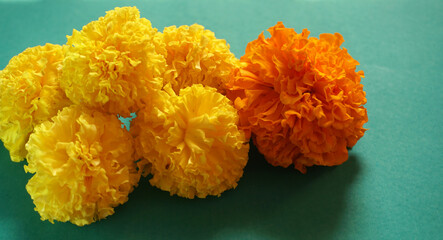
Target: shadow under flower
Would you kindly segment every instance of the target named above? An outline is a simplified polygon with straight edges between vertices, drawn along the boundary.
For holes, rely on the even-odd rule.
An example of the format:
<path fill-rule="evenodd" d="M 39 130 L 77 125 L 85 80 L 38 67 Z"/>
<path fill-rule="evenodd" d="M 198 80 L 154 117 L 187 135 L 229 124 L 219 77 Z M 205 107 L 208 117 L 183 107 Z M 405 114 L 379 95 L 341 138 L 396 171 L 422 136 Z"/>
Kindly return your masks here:
<path fill-rule="evenodd" d="M 311 167 L 305 175 L 291 168 L 280 168 L 269 165 L 259 153 L 255 147 L 251 147 L 250 160 L 245 170 L 244 175 L 236 189 L 224 192 L 220 198 L 214 197 L 190 200 L 178 197 L 149 186 L 148 179 L 142 179 L 138 188 L 131 195 L 128 203 L 116 209 L 116 216 L 110 216 L 107 220 L 101 221 L 96 225 L 116 225 L 125 224 L 126 233 L 121 236 L 131 236 L 136 237 L 142 234 L 153 238 L 208 239 L 242 239 L 249 238 L 258 239 L 263 238 L 292 239 L 299 237 L 321 239 L 330 238 L 339 224 L 341 217 L 346 205 L 345 198 L 347 190 L 360 170 L 357 157 L 351 154 L 349 160 L 340 167 Z"/>
<path fill-rule="evenodd" d="M 311 167 L 305 175 L 291 168 L 274 167 L 267 163 L 255 147 L 251 145 L 250 159 L 237 188 L 225 192 L 219 197 L 209 197 L 205 199 L 187 199 L 175 196 L 169 197 L 169 193 L 150 186 L 147 178 L 142 178 L 139 185 L 129 197 L 129 201 L 115 209 L 115 214 L 105 219 L 80 228 L 70 223 L 59 223 L 51 224 L 47 221 L 41 222 L 37 212 L 32 211 L 33 204 L 28 195 L 23 201 L 27 205 L 19 208 L 25 208 L 28 216 L 33 216 L 21 220 L 28 230 L 20 233 L 23 238 L 42 238 L 49 237 L 71 239 L 77 238 L 138 239 L 144 236 L 154 239 L 314 239 L 329 239 L 338 228 L 346 208 L 346 195 L 359 171 L 359 162 L 357 156 L 350 154 L 350 159 L 340 167 Z M 24 187 L 19 190 L 23 194 L 27 194 Z M 66 232 L 73 233 L 66 236 Z"/>

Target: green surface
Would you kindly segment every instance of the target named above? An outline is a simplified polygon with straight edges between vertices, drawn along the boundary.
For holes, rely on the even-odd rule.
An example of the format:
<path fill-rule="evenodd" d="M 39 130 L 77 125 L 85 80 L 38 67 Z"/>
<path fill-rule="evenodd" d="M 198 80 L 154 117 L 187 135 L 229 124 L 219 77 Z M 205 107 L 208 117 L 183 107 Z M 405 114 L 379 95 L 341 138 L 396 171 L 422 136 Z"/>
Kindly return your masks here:
<path fill-rule="evenodd" d="M 0 148 L 0 239 L 223 239 L 442 239 L 443 229 L 442 211 L 443 201 L 443 119 L 443 91 L 441 67 L 443 63 L 443 1 L 355 1 L 351 0 L 333 1 L 240 1 L 230 0 L 208 1 L 179 1 L 167 0 L 119 2 L 97 1 L 0 1 L 0 69 L 4 68 L 10 59 L 28 47 L 50 43 L 63 44 L 74 28 L 78 29 L 116 6 L 135 5 L 140 9 L 142 16 L 151 20 L 153 25 L 161 30 L 166 26 L 199 23 L 214 31 L 217 37 L 226 39 L 237 57 L 243 55 L 246 44 L 256 38 L 259 33 L 281 20 L 288 27 L 294 27 L 298 32 L 307 27 L 313 37 L 325 32 L 340 32 L 351 55 L 361 63 L 360 69 L 365 71 L 364 88 L 367 94 L 369 121 L 365 126 L 370 129 L 351 151 L 349 161 L 338 167 L 313 167 L 305 176 L 292 169 L 274 168 L 267 164 L 254 148 L 250 151 L 250 160 L 237 189 L 226 192 L 219 198 L 189 200 L 175 197 L 149 186 L 145 178 L 130 196 L 129 202 L 117 208 L 115 214 L 102 221 L 81 228 L 69 223 L 51 223 L 41 221 L 25 188 L 26 182 L 32 176 L 23 172 L 23 163 L 12 163 L 5 148 Z"/>

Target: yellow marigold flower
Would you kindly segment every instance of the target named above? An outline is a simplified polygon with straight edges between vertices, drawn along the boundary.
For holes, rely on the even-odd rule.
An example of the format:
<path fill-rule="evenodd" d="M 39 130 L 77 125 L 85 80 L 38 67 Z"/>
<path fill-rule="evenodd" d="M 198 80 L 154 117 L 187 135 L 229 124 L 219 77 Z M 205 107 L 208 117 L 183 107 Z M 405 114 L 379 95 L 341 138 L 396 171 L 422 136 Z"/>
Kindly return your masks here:
<path fill-rule="evenodd" d="M 166 27 L 162 33 L 162 37 L 166 47 L 166 53 L 167 69 L 164 78 L 165 84 L 170 83 L 174 91 L 178 94 L 181 89 L 194 84 L 201 84 L 215 88 L 221 93 L 225 94 L 225 85 L 229 80 L 229 75 L 232 69 L 236 67 L 239 63 L 238 59 L 230 52 L 229 47 L 224 39 L 217 39 L 212 31 L 206 30 L 201 25 L 195 24 L 190 26 L 185 25 L 178 27 L 174 26 Z"/>
<path fill-rule="evenodd" d="M 351 57 L 345 48 L 340 47 L 344 40 L 340 33 L 330 34 L 321 34 L 319 38 L 308 38 L 309 31 L 305 29 L 302 33 L 298 34 L 293 29 L 285 28 L 281 21 L 275 26 L 270 28 L 271 38 L 265 38 L 263 33 L 255 40 L 248 44 L 245 55 L 239 60 L 246 65 L 235 70 L 228 85 L 228 97 L 235 102 L 235 106 L 239 111 L 241 129 L 245 130 L 249 136 L 252 131 L 254 141 L 260 151 L 272 165 L 287 167 L 292 164 L 302 172 L 306 172 L 306 166 L 319 165 L 331 166 L 340 164 L 348 159 L 348 148 L 354 146 L 367 130 L 362 127 L 368 121 L 367 112 L 363 105 L 366 103 L 365 93 L 360 82 L 364 76 L 363 71 L 356 72 L 356 67 L 359 63 Z"/>
<path fill-rule="evenodd" d="M 121 115 L 128 118 L 131 112 L 135 112 L 146 103 L 152 89 L 160 89 L 162 85 L 162 75 L 165 70 L 165 61 L 164 56 L 158 53 L 163 46 L 156 29 L 151 27 L 150 21 L 140 17 L 138 9 L 134 7 L 125 7 L 106 12 L 106 16 L 88 24 L 80 31 L 74 30 L 72 36 L 68 36 L 68 48 L 64 64 L 63 80 L 61 84 L 67 95 L 74 103 L 96 108 L 109 113 Z"/>
<path fill-rule="evenodd" d="M 11 59 L 9 63 L 0 73 L 0 138 L 10 153 L 11 160 L 17 162 L 22 161 L 26 155 L 25 145 L 35 125 L 47 120 L 58 113 L 56 112 L 66 106 L 71 104 L 63 91 L 60 87 L 60 72 L 64 55 L 62 46 L 58 45 L 47 44 L 44 46 L 38 46 L 28 49 Z"/>
<path fill-rule="evenodd" d="M 208 195 L 214 195 L 218 196 L 227 189 L 235 188 L 243 173 L 243 169 L 247 163 L 249 146 L 248 142 L 245 138 L 244 132 L 237 128 L 238 118 L 237 113 L 229 99 L 217 92 L 215 88 L 205 87 L 200 84 L 196 84 L 181 90 L 178 97 L 170 90 L 170 95 L 163 93 L 163 103 L 142 109 L 134 120 L 131 130 L 135 138 L 136 152 L 144 158 L 140 163 L 148 168 L 153 176 L 149 183 L 159 188 L 182 197 L 191 198 L 197 197 L 204 198 Z"/>
<path fill-rule="evenodd" d="M 110 115 L 78 106 L 71 106 L 65 108 L 50 120 L 44 122 L 36 127 L 26 144 L 28 165 L 25 170 L 35 174 L 29 181 L 26 188 L 34 202 L 36 211 L 40 214 L 42 220 L 49 220 L 52 224 L 54 220 L 64 222 L 69 221 L 77 225 L 82 226 L 104 218 L 114 213 L 114 207 L 124 203 L 128 200 L 128 195 L 138 183 L 140 175 L 137 170 L 133 157 L 134 150 L 132 137 L 126 129 L 121 128 L 121 124 L 115 115 Z"/>

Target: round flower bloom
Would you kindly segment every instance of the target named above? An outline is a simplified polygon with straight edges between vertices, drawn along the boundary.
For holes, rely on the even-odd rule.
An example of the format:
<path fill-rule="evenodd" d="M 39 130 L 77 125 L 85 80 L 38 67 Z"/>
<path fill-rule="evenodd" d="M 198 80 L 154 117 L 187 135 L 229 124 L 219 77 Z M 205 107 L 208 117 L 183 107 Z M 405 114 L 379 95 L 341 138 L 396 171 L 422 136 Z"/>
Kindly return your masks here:
<path fill-rule="evenodd" d="M 165 70 L 165 58 L 158 52 L 163 46 L 156 29 L 151 27 L 150 21 L 141 17 L 136 7 L 125 7 L 106 12 L 106 16 L 88 24 L 80 31 L 74 30 L 72 36 L 69 36 L 67 42 L 68 48 L 64 62 L 63 78 L 61 84 L 67 95 L 74 103 L 96 108 L 108 113 L 119 114 L 125 117 L 129 117 L 131 112 L 135 112 L 148 101 L 147 97 L 153 89 L 160 89 L 162 85 L 162 75 Z"/>
<path fill-rule="evenodd" d="M 260 151 L 272 165 L 287 167 L 292 164 L 301 172 L 306 172 L 306 166 L 319 165 L 331 166 L 340 164 L 348 159 L 348 148 L 352 147 L 364 134 L 365 130 L 362 126 L 368 121 L 366 108 L 362 107 L 366 102 L 363 86 L 360 82 L 364 75 L 362 71 L 356 72 L 356 67 L 359 63 L 350 56 L 345 48 L 340 47 L 344 40 L 339 33 L 331 34 L 321 34 L 319 38 L 308 38 L 309 31 L 305 29 L 299 34 L 279 22 L 276 26 L 270 28 L 271 38 L 265 38 L 262 32 L 257 40 L 250 42 L 247 46 L 245 55 L 240 59 L 244 66 L 235 70 L 228 85 L 228 97 L 235 102 L 235 106 L 239 111 L 241 129 L 245 130 L 249 136 L 252 131 L 254 141 Z"/>
<path fill-rule="evenodd" d="M 29 181 L 26 188 L 34 202 L 36 211 L 40 214 L 42 220 L 49 220 L 52 224 L 54 220 L 64 222 L 69 221 L 77 225 L 82 226 L 104 218 L 114 213 L 114 207 L 124 203 L 128 200 L 128 195 L 138 183 L 140 177 L 134 159 L 133 139 L 127 130 L 121 128 L 121 124 L 115 115 L 110 115 L 78 106 L 71 106 L 65 108 L 50 120 L 44 122 L 36 127 L 26 144 L 28 165 L 24 169 L 35 174 Z"/>
<path fill-rule="evenodd" d="M 205 87 L 200 84 L 196 84 L 181 90 L 179 96 L 169 89 L 170 95 L 163 93 L 163 103 L 142 109 L 134 120 L 131 130 L 135 138 L 136 151 L 143 159 L 139 163 L 149 170 L 153 176 L 149 183 L 159 188 L 182 197 L 191 198 L 197 197 L 204 198 L 208 195 L 214 195 L 218 196 L 227 189 L 235 188 L 243 173 L 243 169 L 247 163 L 249 147 L 248 142 L 245 138 L 244 132 L 239 130 L 237 126 L 238 118 L 237 112 L 228 98 L 218 93 L 215 88 Z"/>
<path fill-rule="evenodd" d="M 60 87 L 60 72 L 64 56 L 63 51 L 63 47 L 59 45 L 46 44 L 45 46 L 38 46 L 28 49 L 11 59 L 9 63 L 0 73 L 0 138 L 10 153 L 11 160 L 17 162 L 21 161 L 25 158 L 26 154 L 25 144 L 28 140 L 30 134 L 33 130 L 35 125 L 47 120 L 56 115 L 58 110 L 71 104 L 63 91 Z"/>
<path fill-rule="evenodd" d="M 239 60 L 230 52 L 229 47 L 224 39 L 217 39 L 212 31 L 206 29 L 206 31 L 203 26 L 196 24 L 189 26 L 184 25 L 179 27 L 174 26 L 166 27 L 162 34 L 162 38 L 165 44 L 166 50 L 165 56 L 167 63 L 167 69 L 164 76 L 164 84 L 170 83 L 174 91 L 178 94 L 181 89 L 194 84 L 201 84 L 215 88 L 221 93 L 225 94 L 225 85 L 229 80 L 229 75 L 232 69 L 238 66 Z"/>

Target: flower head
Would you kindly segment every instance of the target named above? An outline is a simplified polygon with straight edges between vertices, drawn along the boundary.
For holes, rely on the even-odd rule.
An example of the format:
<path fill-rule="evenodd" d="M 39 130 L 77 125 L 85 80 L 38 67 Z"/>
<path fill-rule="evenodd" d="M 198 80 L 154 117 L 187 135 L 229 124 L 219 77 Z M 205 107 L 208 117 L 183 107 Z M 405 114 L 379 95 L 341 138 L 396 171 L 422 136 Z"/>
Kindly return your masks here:
<path fill-rule="evenodd" d="M 114 213 L 114 207 L 124 203 L 128 200 L 128 195 L 137 184 L 140 176 L 136 167 L 133 156 L 134 152 L 131 135 L 126 130 L 121 128 L 120 122 L 115 115 L 110 115 L 78 106 L 71 106 L 64 109 L 51 119 L 37 126 L 26 144 L 28 165 L 24 169 L 35 174 L 29 181 L 26 187 L 35 205 L 35 210 L 39 212 L 42 220 L 57 221 L 63 222 L 68 221 L 80 226 L 102 219 Z"/>
<path fill-rule="evenodd" d="M 27 142 L 30 134 L 33 130 L 35 125 L 47 120 L 56 115 L 58 110 L 60 110 L 71 103 L 63 91 L 60 87 L 60 72 L 64 55 L 62 46 L 58 45 L 47 44 L 44 46 L 38 46 L 28 49 L 11 59 L 9 63 L 0 73 L 0 138 L 10 153 L 11 160 L 17 162 L 23 160 L 26 155 L 25 143 Z"/>
<path fill-rule="evenodd" d="M 217 39 L 212 31 L 205 29 L 202 25 L 194 24 L 190 26 L 182 26 L 178 27 L 174 26 L 166 27 L 161 35 L 166 47 L 166 53 L 167 69 L 164 77 L 165 84 L 170 83 L 174 91 L 178 94 L 181 89 L 194 84 L 199 84 L 216 88 L 220 93 L 225 93 L 225 85 L 228 81 L 231 70 L 236 67 L 239 63 L 238 59 L 230 52 L 229 47 L 224 39 Z"/>
<path fill-rule="evenodd" d="M 160 89 L 162 85 L 162 75 L 165 69 L 165 59 L 159 52 L 162 47 L 162 42 L 158 38 L 157 29 L 151 27 L 150 21 L 140 17 L 139 11 L 134 7 L 123 7 L 107 12 L 106 16 L 88 24 L 80 31 L 74 30 L 72 36 L 69 36 L 67 42 L 68 48 L 63 68 L 64 68 L 62 87 L 66 92 L 66 94 L 74 103 L 96 108 L 109 113 L 121 115 L 128 118 L 131 112 L 135 112 L 149 101 L 148 97 L 153 89 Z"/>
<path fill-rule="evenodd" d="M 262 33 L 258 39 L 248 43 L 245 55 L 239 60 L 246 65 L 235 70 L 228 85 L 228 97 L 235 101 L 235 106 L 239 111 L 241 128 L 250 134 L 252 132 L 254 141 L 259 149 L 271 164 L 286 167 L 292 164 L 300 171 L 305 172 L 306 166 L 319 165 L 324 165 L 328 166 L 340 164 L 347 160 L 348 154 L 347 148 L 353 146 L 364 134 L 363 124 L 368 121 L 366 109 L 362 106 L 366 103 L 365 93 L 360 79 L 364 76 L 362 71 L 356 72 L 357 61 L 350 56 L 345 48 L 340 47 L 343 42 L 341 34 L 321 34 L 320 38 L 308 37 L 309 33 L 306 29 L 298 35 L 293 29 L 286 28 L 280 21 L 276 26 L 270 28 L 271 37 L 266 39 Z"/>
<path fill-rule="evenodd" d="M 171 91 L 170 95 L 163 93 L 163 104 L 142 109 L 135 120 L 131 129 L 135 138 L 136 151 L 143 159 L 140 164 L 147 166 L 152 174 L 151 184 L 161 189 L 180 196 L 190 198 L 198 197 L 203 198 L 209 195 L 219 195 L 225 190 L 236 187 L 238 181 L 243 173 L 243 169 L 247 163 L 249 146 L 244 133 L 237 128 L 238 116 L 229 99 L 219 93 L 213 88 L 196 84 L 181 90 L 178 97 Z"/>

